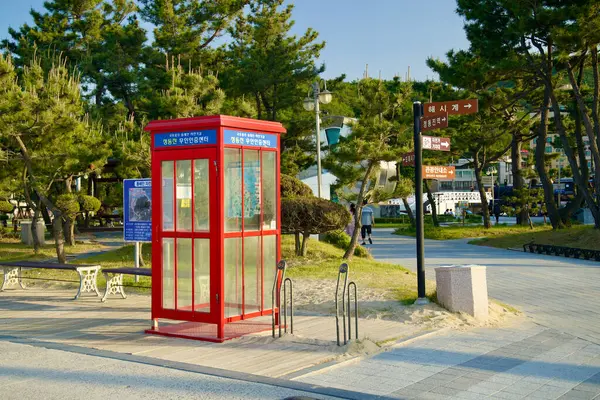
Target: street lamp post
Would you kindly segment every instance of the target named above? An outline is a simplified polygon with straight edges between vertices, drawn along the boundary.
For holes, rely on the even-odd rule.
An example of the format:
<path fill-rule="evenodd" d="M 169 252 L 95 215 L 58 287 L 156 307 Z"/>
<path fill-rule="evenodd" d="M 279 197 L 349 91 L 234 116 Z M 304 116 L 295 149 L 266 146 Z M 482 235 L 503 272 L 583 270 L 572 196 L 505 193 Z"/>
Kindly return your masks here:
<path fill-rule="evenodd" d="M 323 80 L 324 86 L 324 90 L 320 91 L 320 81 L 314 82 L 312 86 L 313 93 L 313 97 L 306 97 L 303 102 L 304 108 L 308 111 L 315 111 L 316 125 L 317 156 L 317 172 L 318 198 L 322 197 L 321 192 L 322 188 L 321 157 L 320 118 L 319 119 L 320 110 L 319 103 L 327 104 L 330 103 L 332 99 L 332 94 L 327 90 L 325 81 Z"/>
<path fill-rule="evenodd" d="M 557 204 L 560 209 L 561 206 L 561 192 L 562 188 L 561 181 L 561 171 L 562 161 L 562 157 L 559 157 L 558 160 L 558 176 L 557 195 Z"/>

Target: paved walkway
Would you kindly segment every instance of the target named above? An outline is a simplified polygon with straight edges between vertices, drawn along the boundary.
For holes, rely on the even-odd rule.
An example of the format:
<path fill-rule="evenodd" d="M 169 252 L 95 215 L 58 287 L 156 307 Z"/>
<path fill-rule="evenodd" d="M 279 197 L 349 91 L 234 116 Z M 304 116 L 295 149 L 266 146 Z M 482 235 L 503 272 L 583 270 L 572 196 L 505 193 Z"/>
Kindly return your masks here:
<path fill-rule="evenodd" d="M 463 264 L 479 264 L 488 266 L 488 285 L 490 296 L 520 308 L 529 316 L 521 325 L 496 329 L 478 329 L 465 332 L 455 331 L 416 341 L 381 354 L 352 363 L 343 364 L 299 377 L 299 381 L 333 387 L 350 387 L 356 391 L 393 398 L 440 399 L 454 398 L 461 399 L 495 398 L 500 399 L 592 399 L 600 396 L 600 320 L 597 307 L 600 290 L 600 263 L 546 256 L 468 245 L 466 240 L 454 241 L 427 241 L 425 249 L 427 277 L 434 279 L 434 268 L 442 265 Z M 393 236 L 390 229 L 375 230 L 372 254 L 378 259 L 398 263 L 416 270 L 414 238 Z"/>
<path fill-rule="evenodd" d="M 489 296 L 514 306 L 523 311 L 537 323 L 595 342 L 600 344 L 600 262 L 588 261 L 505 250 L 467 244 L 468 240 L 439 241 L 425 240 L 426 274 L 429 279 L 435 280 L 434 268 L 445 265 L 462 264 L 480 264 L 488 267 L 487 274 Z M 374 234 L 374 243 L 370 250 L 375 258 L 403 265 L 416 271 L 415 238 L 392 235 L 392 229 L 375 229 Z"/>

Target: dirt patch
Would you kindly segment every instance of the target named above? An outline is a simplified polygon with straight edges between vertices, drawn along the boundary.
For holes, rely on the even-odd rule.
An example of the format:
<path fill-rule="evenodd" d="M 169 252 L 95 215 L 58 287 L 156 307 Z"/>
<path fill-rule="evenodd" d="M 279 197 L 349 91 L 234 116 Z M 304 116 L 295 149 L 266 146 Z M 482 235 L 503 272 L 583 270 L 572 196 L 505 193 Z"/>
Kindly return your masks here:
<path fill-rule="evenodd" d="M 410 325 L 418 325 L 425 329 L 437 329 L 447 327 L 455 329 L 469 329 L 475 327 L 495 327 L 507 324 L 522 316 L 518 311 L 490 300 L 489 305 L 489 319 L 485 321 L 480 321 L 466 314 L 460 313 L 453 313 L 434 303 L 423 306 L 405 305 L 393 298 L 393 291 L 387 290 L 358 287 L 359 318 L 396 321 Z M 335 289 L 336 281 L 329 280 L 297 279 L 294 283 L 294 306 L 299 313 L 313 313 L 325 315 L 335 315 Z"/>

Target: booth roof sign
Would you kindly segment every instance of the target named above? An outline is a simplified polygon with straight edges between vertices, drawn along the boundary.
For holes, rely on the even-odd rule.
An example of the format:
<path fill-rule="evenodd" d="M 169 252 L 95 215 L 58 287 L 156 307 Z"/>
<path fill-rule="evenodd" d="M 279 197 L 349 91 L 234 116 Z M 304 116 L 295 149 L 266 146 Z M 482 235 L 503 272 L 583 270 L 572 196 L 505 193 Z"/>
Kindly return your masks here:
<path fill-rule="evenodd" d="M 431 150 L 450 151 L 450 138 L 437 137 L 427 136 L 422 136 L 422 148 L 425 150 Z"/>
<path fill-rule="evenodd" d="M 439 114 L 428 115 L 430 116 L 421 117 L 421 121 L 420 128 L 421 132 L 437 129 L 448 128 L 448 113 L 437 113 Z"/>
<path fill-rule="evenodd" d="M 218 133 L 213 129 L 211 130 L 203 130 L 183 132 L 177 132 L 159 133 L 154 136 L 154 148 L 173 147 L 208 145 L 213 145 L 217 143 L 216 134 Z"/>
<path fill-rule="evenodd" d="M 227 145 L 236 145 L 256 147 L 277 148 L 277 135 L 255 132 L 241 131 L 228 129 L 224 129 L 224 143 Z"/>
<path fill-rule="evenodd" d="M 434 179 L 453 180 L 455 177 L 455 166 L 431 166 L 427 165 L 422 167 L 423 179 Z"/>
<path fill-rule="evenodd" d="M 450 115 L 456 115 L 478 113 L 478 99 L 465 99 L 467 100 L 462 100 L 442 102 L 425 103 L 423 113 L 424 117 L 431 116 L 435 114 L 446 113 Z"/>

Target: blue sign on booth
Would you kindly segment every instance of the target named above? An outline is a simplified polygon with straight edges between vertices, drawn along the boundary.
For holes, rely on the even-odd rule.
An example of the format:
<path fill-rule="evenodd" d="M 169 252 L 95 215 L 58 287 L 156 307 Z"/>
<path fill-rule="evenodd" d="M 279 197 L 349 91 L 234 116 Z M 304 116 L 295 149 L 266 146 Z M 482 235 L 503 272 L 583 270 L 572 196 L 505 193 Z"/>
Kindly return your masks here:
<path fill-rule="evenodd" d="M 254 132 L 239 131 L 226 129 L 224 131 L 224 144 L 238 145 L 256 147 L 277 148 L 277 135 Z"/>
<path fill-rule="evenodd" d="M 151 242 L 152 236 L 152 224 L 151 220 L 152 210 L 151 179 L 126 179 L 123 181 L 124 195 L 123 209 L 124 215 L 124 240 L 132 242 Z"/>
<path fill-rule="evenodd" d="M 155 139 L 154 147 L 157 148 L 171 147 L 192 146 L 216 144 L 216 130 L 203 130 L 199 131 L 179 132 L 159 133 L 154 135 L 154 141 Z"/>

